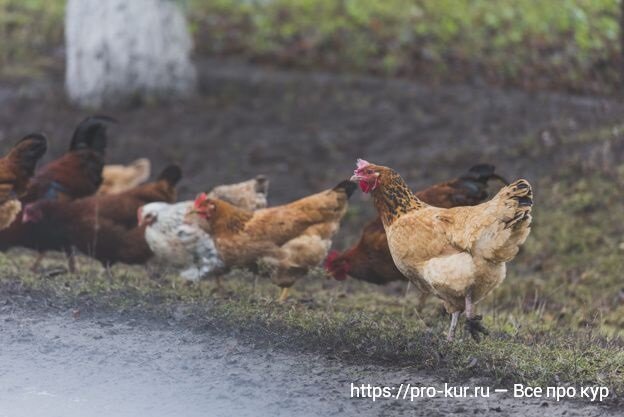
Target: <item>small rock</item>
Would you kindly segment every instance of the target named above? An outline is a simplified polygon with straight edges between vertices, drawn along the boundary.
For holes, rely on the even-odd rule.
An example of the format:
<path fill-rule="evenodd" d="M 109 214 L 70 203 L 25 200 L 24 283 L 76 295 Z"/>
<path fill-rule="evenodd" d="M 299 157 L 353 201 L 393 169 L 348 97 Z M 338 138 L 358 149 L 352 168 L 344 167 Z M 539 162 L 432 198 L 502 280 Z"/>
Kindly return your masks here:
<path fill-rule="evenodd" d="M 473 357 L 471 357 L 469 363 L 467 364 L 466 369 L 470 369 L 476 366 L 478 362 L 477 358 Z"/>

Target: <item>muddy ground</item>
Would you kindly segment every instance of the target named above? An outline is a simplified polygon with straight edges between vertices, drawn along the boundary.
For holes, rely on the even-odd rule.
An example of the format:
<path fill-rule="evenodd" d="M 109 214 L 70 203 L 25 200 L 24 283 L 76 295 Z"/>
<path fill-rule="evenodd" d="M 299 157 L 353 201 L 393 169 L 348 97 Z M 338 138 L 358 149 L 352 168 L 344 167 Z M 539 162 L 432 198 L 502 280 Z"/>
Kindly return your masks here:
<path fill-rule="evenodd" d="M 369 364 L 342 363 L 330 355 L 257 348 L 234 337 L 195 330 L 176 320 L 159 320 L 143 315 L 107 313 L 103 312 L 81 316 L 63 306 L 43 308 L 30 298 L 19 300 L 4 300 L 0 312 L 0 333 L 3 339 L 0 354 L 0 416 L 14 417 L 151 416 L 237 416 L 241 417 L 358 415 L 365 416 L 445 416 L 485 415 L 539 417 L 561 416 L 580 417 L 614 417 L 621 414 L 618 410 L 569 400 L 519 399 L 507 394 L 490 392 L 489 398 L 443 398 L 444 379 L 406 367 L 392 368 Z M 421 387 L 433 387 L 441 392 L 432 398 L 390 399 L 351 398 L 351 383 L 394 387 L 407 383 Z M 489 386 L 487 381 L 469 380 L 457 386 Z"/>
<path fill-rule="evenodd" d="M 270 202 L 275 205 L 329 187 L 351 174 L 357 156 L 398 169 L 415 188 L 458 175 L 477 162 L 491 162 L 509 179 L 521 176 L 535 182 L 566 164 L 608 171 L 623 159 L 624 141 L 586 142 L 578 132 L 607 130 L 611 134 L 620 134 L 624 104 L 610 99 L 529 93 L 470 86 L 431 87 L 405 81 L 280 71 L 249 66 L 233 61 L 201 61 L 201 86 L 196 97 L 184 103 L 162 104 L 155 102 L 128 108 L 113 108 L 100 111 L 120 120 L 110 133 L 109 160 L 116 163 L 149 156 L 156 172 L 170 162 L 180 163 L 186 173 L 179 189 L 183 199 L 215 185 L 244 179 L 263 172 L 271 179 Z M 445 382 L 420 370 L 342 361 L 330 353 L 254 348 L 252 340 L 183 324 L 166 317 L 94 312 L 75 320 L 69 306 L 41 308 L 51 300 L 31 294 L 25 303 L 6 299 L 0 311 L 0 332 L 4 345 L 0 352 L 0 416 L 73 415 L 231 415 L 234 409 L 236 415 L 468 415 L 618 415 L 616 410 L 570 401 L 555 404 L 538 400 L 528 401 L 494 396 L 491 400 L 428 400 L 415 403 L 400 401 L 375 402 L 348 399 L 349 381 L 394 384 L 405 382 L 436 385 Z M 69 105 L 63 95 L 61 73 L 44 79 L 20 83 L 0 80 L 0 147 L 4 149 L 27 132 L 43 130 L 52 141 L 47 159 L 60 155 L 67 146 L 74 126 L 89 113 Z M 352 241 L 363 221 L 372 215 L 371 204 L 359 192 L 336 245 Z"/>
<path fill-rule="evenodd" d="M 180 163 L 186 173 L 180 187 L 182 197 L 192 197 L 200 190 L 225 182 L 235 181 L 264 172 L 271 180 L 270 198 L 272 203 L 281 203 L 333 185 L 351 174 L 357 156 L 394 167 L 416 188 L 453 177 L 477 162 L 493 162 L 508 178 L 525 177 L 532 181 L 552 171 L 555 165 L 585 158 L 598 151 L 578 146 L 560 146 L 566 134 L 620 123 L 624 104 L 610 99 L 531 93 L 471 86 L 430 87 L 406 81 L 342 76 L 320 73 L 289 72 L 250 66 L 234 61 L 204 61 L 199 64 L 201 80 L 197 97 L 184 103 L 160 104 L 154 102 L 132 108 L 112 108 L 99 111 L 117 118 L 120 123 L 110 134 L 109 159 L 115 162 L 128 162 L 138 157 L 151 158 L 155 172 L 171 162 Z M 48 159 L 59 155 L 67 146 L 74 127 L 89 112 L 69 106 L 63 95 L 62 73 L 53 73 L 46 79 L 21 83 L 0 81 L 0 143 L 3 149 L 26 133 L 35 130 L 44 131 L 52 141 Z M 624 149 L 616 149 L 614 153 L 621 155 Z"/>

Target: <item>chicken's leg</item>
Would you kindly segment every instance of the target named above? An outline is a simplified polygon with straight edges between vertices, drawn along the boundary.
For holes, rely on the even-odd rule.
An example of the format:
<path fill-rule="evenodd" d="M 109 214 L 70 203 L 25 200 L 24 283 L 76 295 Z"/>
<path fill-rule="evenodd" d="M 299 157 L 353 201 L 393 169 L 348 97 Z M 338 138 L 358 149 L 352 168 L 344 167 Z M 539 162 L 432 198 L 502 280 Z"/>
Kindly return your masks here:
<path fill-rule="evenodd" d="M 31 267 L 31 271 L 34 272 L 36 272 L 39 268 L 43 259 L 45 256 L 45 252 L 39 251 L 35 260 L 35 261 Z"/>
<path fill-rule="evenodd" d="M 76 262 L 75 251 L 73 248 L 67 253 L 68 259 L 68 268 L 70 273 L 76 273 Z"/>
<path fill-rule="evenodd" d="M 290 287 L 283 287 L 281 290 L 280 295 L 278 299 L 278 302 L 282 303 L 283 301 L 284 303 L 288 296 L 289 295 Z"/>
<path fill-rule="evenodd" d="M 219 294 L 223 294 L 224 291 L 221 278 L 221 275 L 216 275 L 215 278 L 215 289 L 214 287 L 211 291 L 211 294 L 217 293 Z"/>
<path fill-rule="evenodd" d="M 471 319 L 473 318 L 474 310 L 474 306 L 472 302 L 472 291 L 473 290 L 469 289 L 466 294 L 465 299 L 465 314 L 467 319 Z"/>
<path fill-rule="evenodd" d="M 418 296 L 418 300 L 417 302 L 418 304 L 416 308 L 417 312 L 421 313 L 430 294 L 429 292 L 424 291 L 420 290 L 420 292 Z"/>
<path fill-rule="evenodd" d="M 472 290 L 470 289 L 466 292 L 465 301 L 466 328 L 471 335 L 475 341 L 479 342 L 481 338 L 480 332 L 484 335 L 488 335 L 489 331 L 485 328 L 481 322 L 482 316 L 474 314 L 474 305 L 472 299 Z"/>
<path fill-rule="evenodd" d="M 457 311 L 451 314 L 451 322 L 447 338 L 447 341 L 451 342 L 454 339 L 456 327 L 457 326 L 459 317 L 461 312 Z"/>

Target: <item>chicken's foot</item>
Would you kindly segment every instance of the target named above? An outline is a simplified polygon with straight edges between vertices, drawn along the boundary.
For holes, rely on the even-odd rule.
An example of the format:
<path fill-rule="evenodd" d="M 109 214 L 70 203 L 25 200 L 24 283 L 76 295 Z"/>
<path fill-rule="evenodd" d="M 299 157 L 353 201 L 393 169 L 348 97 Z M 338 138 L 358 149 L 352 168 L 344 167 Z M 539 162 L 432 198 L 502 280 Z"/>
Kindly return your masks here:
<path fill-rule="evenodd" d="M 481 334 L 485 335 L 489 335 L 489 332 L 485 326 L 481 322 L 483 316 L 477 315 L 470 319 L 467 319 L 465 324 L 466 328 L 472 337 L 475 341 L 480 342 L 481 340 Z"/>

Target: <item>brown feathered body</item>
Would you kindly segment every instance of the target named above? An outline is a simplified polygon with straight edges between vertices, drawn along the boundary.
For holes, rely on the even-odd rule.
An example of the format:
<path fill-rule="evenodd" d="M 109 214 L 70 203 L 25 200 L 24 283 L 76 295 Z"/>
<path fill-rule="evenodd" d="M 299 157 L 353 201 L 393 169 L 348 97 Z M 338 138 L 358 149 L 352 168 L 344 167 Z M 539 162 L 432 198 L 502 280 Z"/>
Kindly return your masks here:
<path fill-rule="evenodd" d="M 119 262 L 130 264 L 140 264 L 149 260 L 152 254 L 144 238 L 145 228 L 136 226 L 129 228 L 106 217 L 99 215 L 95 205 L 94 197 L 68 202 L 43 200 L 28 208 L 26 212 L 33 213 L 40 209 L 42 216 L 37 222 L 39 230 L 45 233 L 46 239 L 40 242 L 40 249 L 51 250 L 60 250 L 70 253 L 71 249 L 75 247 L 81 252 L 98 260 L 104 264 L 109 265 Z"/>
<path fill-rule="evenodd" d="M 253 212 L 237 208 L 223 201 L 200 196 L 194 204 L 205 213 L 207 218 L 203 219 L 196 214 L 187 215 L 187 221 L 196 222 L 214 239 L 219 256 L 226 267 L 255 267 L 259 263 L 270 270 L 273 281 L 281 287 L 286 288 L 292 286 L 298 277 L 306 272 L 311 268 L 320 264 L 327 254 L 332 238 L 339 228 L 340 221 L 346 212 L 349 198 L 355 188 L 352 183 L 345 181 L 332 189 L 300 199 L 289 204 L 258 210 Z"/>
<path fill-rule="evenodd" d="M 340 280 L 345 279 L 348 275 L 354 278 L 379 285 L 383 285 L 395 281 L 403 281 L 408 280 L 398 269 L 395 265 L 388 246 L 386 234 L 380 216 L 365 226 L 358 242 L 353 246 L 341 254 L 335 253 L 330 254 L 326 263 L 326 270 L 336 278 Z M 488 180 L 498 180 L 506 184 L 506 181 L 495 173 L 495 168 L 491 165 L 481 164 L 473 166 L 465 175 L 453 180 L 434 185 L 415 194 L 419 199 L 430 205 L 443 208 L 449 208 L 459 206 L 469 206 L 481 203 L 488 197 Z M 418 289 L 425 295 L 420 299 L 424 301 L 429 291 L 428 286 L 419 285 Z"/>
<path fill-rule="evenodd" d="M 104 163 L 107 141 L 106 124 L 112 120 L 102 116 L 93 116 L 85 119 L 77 127 L 71 140 L 69 150 L 63 155 L 38 169 L 29 183 L 20 200 L 23 209 L 29 205 L 41 200 L 58 201 L 68 202 L 82 197 L 89 196 L 96 192 L 102 181 L 101 173 Z M 22 223 L 20 214 L 5 230 L 0 231 L 0 250 L 5 250 L 15 246 L 21 246 L 34 249 L 38 246 L 38 242 L 46 238 L 35 225 Z"/>
<path fill-rule="evenodd" d="M 47 139 L 43 136 L 38 134 L 34 134 L 25 137 L 18 142 L 9 152 L 6 156 L 0 158 L 0 230 L 7 228 L 15 219 L 19 215 L 22 206 L 19 200 L 26 192 L 29 181 L 33 175 L 37 161 L 44 155 L 47 149 Z"/>
<path fill-rule="evenodd" d="M 386 167 L 370 164 L 364 168 L 375 173 L 377 184 L 372 191 L 373 199 L 387 235 L 388 244 L 393 260 L 399 271 L 409 279 L 429 287 L 434 294 L 443 300 L 447 309 L 451 313 L 464 310 L 466 296 L 469 295 L 475 304 L 502 282 L 506 273 L 506 263 L 513 259 L 530 232 L 532 197 L 531 187 L 526 180 L 519 180 L 505 187 L 490 201 L 474 206 L 445 209 L 431 206 L 419 199 L 408 187 L 398 173 Z"/>
<path fill-rule="evenodd" d="M 56 199 L 60 201 L 69 201 L 94 194 L 97 190 L 101 182 L 101 171 L 103 164 L 103 156 L 90 150 L 84 149 L 77 151 L 70 151 L 59 158 L 45 165 L 39 169 L 29 185 L 27 193 L 22 200 L 26 204 L 43 198 L 50 199 Z"/>
<path fill-rule="evenodd" d="M 179 167 L 172 165 L 164 169 L 156 181 L 139 185 L 131 189 L 118 194 L 110 195 L 102 195 L 94 196 L 88 199 L 84 199 L 80 204 L 88 204 L 87 210 L 98 210 L 100 216 L 107 218 L 127 228 L 131 228 L 138 225 L 138 209 L 144 205 L 154 202 L 163 202 L 172 203 L 176 201 L 177 195 L 175 186 L 181 178 L 181 171 Z"/>
<path fill-rule="evenodd" d="M 82 121 L 76 128 L 70 142 L 69 150 L 63 155 L 40 168 L 30 182 L 26 195 L 21 200 L 23 205 L 42 199 L 68 201 L 94 194 L 102 183 L 102 170 L 104 165 L 107 142 L 107 124 L 114 120 L 104 116 L 91 116 Z"/>
<path fill-rule="evenodd" d="M 72 246 L 106 264 L 120 262 L 134 264 L 145 262 L 153 255 L 145 240 L 145 226 L 138 226 L 137 210 L 143 205 L 151 202 L 162 201 L 172 203 L 176 198 L 175 186 L 182 174 L 177 166 L 170 166 L 164 170 L 158 180 L 138 186 L 132 189 L 116 195 L 92 196 L 69 202 L 44 200 L 27 207 L 24 213 L 24 219 L 27 223 L 36 225 L 43 238 L 36 243 L 38 250 L 62 250 L 69 251 Z"/>

